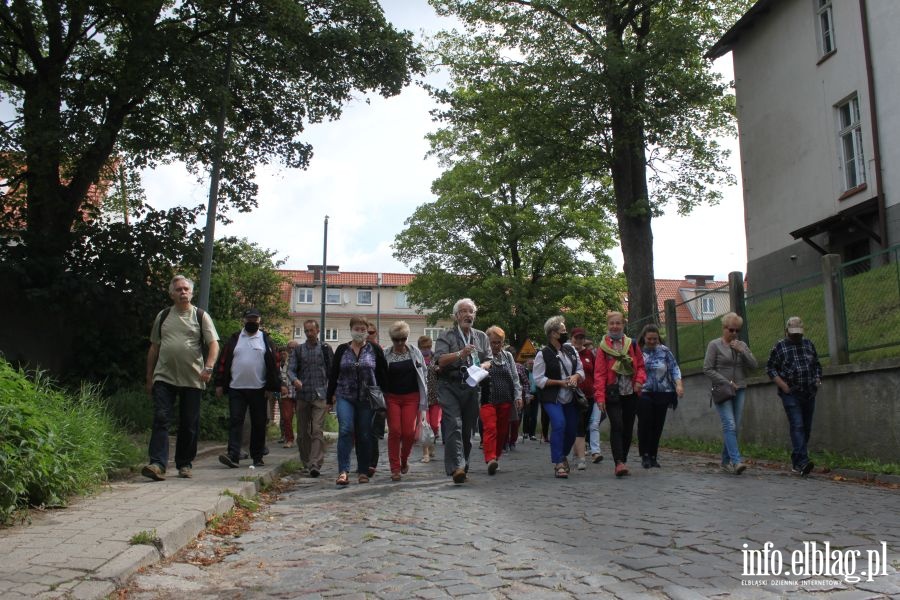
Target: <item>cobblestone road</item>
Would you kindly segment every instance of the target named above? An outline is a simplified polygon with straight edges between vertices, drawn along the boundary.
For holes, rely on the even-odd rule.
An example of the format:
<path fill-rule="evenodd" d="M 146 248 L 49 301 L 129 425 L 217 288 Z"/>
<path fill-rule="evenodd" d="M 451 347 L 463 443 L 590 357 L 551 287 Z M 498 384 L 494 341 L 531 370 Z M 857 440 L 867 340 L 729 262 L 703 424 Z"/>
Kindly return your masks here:
<path fill-rule="evenodd" d="M 489 478 L 481 461 L 474 462 L 468 483 L 456 487 L 443 476 L 440 445 L 437 461 L 426 465 L 416 462 L 402 483 L 391 483 L 381 471 L 370 484 L 335 488 L 333 472 L 318 480 L 304 479 L 239 539 L 240 552 L 206 568 L 177 563 L 158 567 L 133 579 L 131 598 L 377 598 L 381 599 L 434 598 L 764 598 L 785 596 L 851 598 L 900 597 L 900 491 L 816 477 L 803 480 L 776 469 L 752 468 L 740 477 L 719 472 L 715 464 L 694 456 L 667 454 L 661 457 L 663 469 L 633 468 L 633 476 L 616 480 L 609 458 L 561 481 L 552 477 L 548 446 L 530 442 L 502 459 L 499 474 Z M 814 564 L 810 576 L 744 576 L 743 544 L 756 551 L 771 541 L 766 563 L 791 569 L 792 552 L 815 540 L 818 550 L 830 542 L 832 570 L 860 576 L 885 541 L 888 566 L 879 567 L 884 574 L 852 583 L 853 576 L 816 576 Z M 335 465 L 333 446 L 326 466 Z M 851 566 L 854 549 L 862 553 Z"/>

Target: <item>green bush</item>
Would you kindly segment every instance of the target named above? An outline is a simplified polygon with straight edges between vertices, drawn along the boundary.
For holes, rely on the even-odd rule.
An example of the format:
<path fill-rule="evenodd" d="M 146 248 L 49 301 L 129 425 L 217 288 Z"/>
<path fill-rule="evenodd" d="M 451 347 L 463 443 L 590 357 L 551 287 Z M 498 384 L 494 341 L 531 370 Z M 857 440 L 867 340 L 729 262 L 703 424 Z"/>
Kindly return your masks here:
<path fill-rule="evenodd" d="M 122 428 L 132 433 L 142 433 L 151 431 L 153 419 L 153 407 L 152 400 L 145 387 L 141 385 L 121 388 L 106 398 L 106 404 L 110 414 Z"/>
<path fill-rule="evenodd" d="M 8 522 L 17 510 L 30 506 L 63 506 L 68 496 L 89 491 L 106 479 L 107 471 L 130 463 L 134 458 L 136 449 L 123 433 L 117 429 L 114 420 L 109 414 L 96 386 L 84 386 L 76 393 L 67 393 L 56 387 L 40 374 L 30 377 L 20 370 L 14 369 L 0 357 L 0 523 Z"/>
<path fill-rule="evenodd" d="M 214 388 L 210 386 L 203 394 L 201 400 L 200 416 L 199 439 L 209 441 L 224 441 L 228 440 L 229 422 L 229 403 L 227 395 L 217 399 L 214 393 Z M 178 425 L 174 425 L 171 432 L 175 433 Z"/>

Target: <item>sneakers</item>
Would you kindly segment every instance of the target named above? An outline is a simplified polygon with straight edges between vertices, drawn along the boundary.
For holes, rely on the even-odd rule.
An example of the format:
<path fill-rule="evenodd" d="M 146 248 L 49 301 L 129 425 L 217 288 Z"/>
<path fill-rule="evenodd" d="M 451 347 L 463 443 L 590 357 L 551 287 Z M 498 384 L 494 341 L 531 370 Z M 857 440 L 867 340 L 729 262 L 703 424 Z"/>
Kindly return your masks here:
<path fill-rule="evenodd" d="M 230 456 L 226 454 L 220 454 L 219 457 L 219 462 L 226 466 L 230 468 L 239 468 L 239 460 L 235 459 Z"/>
<path fill-rule="evenodd" d="M 739 475 L 743 473 L 747 468 L 747 466 L 743 463 L 738 463 L 734 465 L 734 467 L 733 471 L 735 475 Z"/>
<path fill-rule="evenodd" d="M 586 470 L 586 462 L 584 458 L 580 459 L 576 462 L 576 469 L 581 471 Z"/>
<path fill-rule="evenodd" d="M 153 463 L 147 465 L 142 469 L 141 473 L 142 475 L 155 481 L 161 481 L 165 480 L 165 470 L 160 465 Z"/>
<path fill-rule="evenodd" d="M 730 463 L 723 463 L 721 466 L 721 471 L 725 473 L 734 474 L 734 468 L 732 464 Z"/>
<path fill-rule="evenodd" d="M 809 461 L 801 467 L 800 467 L 799 471 L 802 476 L 807 476 L 813 471 L 814 467 L 814 462 Z"/>
<path fill-rule="evenodd" d="M 592 463 L 596 464 L 602 461 L 604 456 L 600 453 L 593 453 L 591 457 L 592 461 Z"/>
<path fill-rule="evenodd" d="M 618 463 L 615 467 L 615 476 L 620 477 L 629 475 L 629 470 L 625 464 L 626 463 Z"/>
<path fill-rule="evenodd" d="M 310 468 L 309 471 L 309 476 L 313 478 L 317 478 L 320 474 L 320 470 L 316 468 Z"/>
<path fill-rule="evenodd" d="M 487 469 L 488 474 L 492 476 L 496 473 L 499 467 L 499 463 L 496 459 L 492 459 L 492 460 L 488 462 Z"/>
<path fill-rule="evenodd" d="M 192 468 L 189 466 L 185 466 L 178 469 L 178 474 L 179 478 L 192 478 Z"/>
<path fill-rule="evenodd" d="M 648 469 L 652 466 L 650 458 L 648 455 L 644 455 L 642 458 L 641 464 L 643 468 Z"/>
<path fill-rule="evenodd" d="M 538 439 L 533 435 L 529 435 L 528 438 L 529 441 L 535 441 Z"/>
<path fill-rule="evenodd" d="M 253 463 L 253 467 L 258 468 L 266 466 L 262 458 L 258 458 L 260 459 L 254 459 Z"/>
<path fill-rule="evenodd" d="M 466 471 L 462 468 L 458 468 L 453 471 L 452 476 L 453 482 L 458 485 L 464 483 L 466 479 Z"/>

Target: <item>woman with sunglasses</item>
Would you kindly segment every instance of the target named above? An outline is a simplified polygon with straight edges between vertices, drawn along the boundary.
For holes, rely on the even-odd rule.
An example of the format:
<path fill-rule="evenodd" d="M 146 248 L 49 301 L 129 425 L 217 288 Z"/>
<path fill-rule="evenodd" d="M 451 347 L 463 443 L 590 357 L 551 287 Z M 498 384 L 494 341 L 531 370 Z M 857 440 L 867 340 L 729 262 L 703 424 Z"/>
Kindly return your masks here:
<path fill-rule="evenodd" d="M 388 329 L 392 344 L 385 354 L 388 368 L 385 394 L 387 409 L 388 441 L 388 453 L 392 481 L 400 481 L 403 474 L 407 473 L 409 469 L 408 460 L 415 441 L 415 433 L 420 416 L 423 420 L 428 407 L 425 360 L 420 350 L 415 346 L 407 344 L 410 331 L 409 325 L 403 321 L 397 321 Z"/>
<path fill-rule="evenodd" d="M 704 372 L 714 386 L 719 385 L 730 386 L 734 394 L 730 399 L 714 404 L 721 420 L 723 437 L 722 471 L 739 475 L 747 469 L 742 460 L 737 441 L 742 416 L 746 387 L 745 379 L 747 371 L 757 368 L 758 363 L 746 343 L 738 339 L 743 322 L 742 317 L 732 311 L 722 317 L 722 337 L 711 341 L 708 346 L 704 361 Z"/>

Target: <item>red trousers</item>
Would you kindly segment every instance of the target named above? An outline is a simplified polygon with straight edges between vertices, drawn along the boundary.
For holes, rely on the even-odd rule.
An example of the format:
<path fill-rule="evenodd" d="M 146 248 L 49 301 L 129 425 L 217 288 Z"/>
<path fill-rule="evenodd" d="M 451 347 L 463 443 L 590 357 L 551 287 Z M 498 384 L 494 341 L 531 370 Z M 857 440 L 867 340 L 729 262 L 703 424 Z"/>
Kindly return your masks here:
<path fill-rule="evenodd" d="M 428 408 L 427 415 L 428 424 L 429 424 L 435 436 L 440 436 L 440 428 L 442 413 L 442 408 L 440 404 L 434 404 Z"/>
<path fill-rule="evenodd" d="M 403 465 L 407 465 L 410 454 L 415 443 L 415 434 L 419 408 L 420 395 L 418 391 L 405 394 L 386 394 L 388 434 L 388 451 L 391 473 L 400 472 Z"/>
<path fill-rule="evenodd" d="M 295 398 L 282 397 L 279 402 L 280 408 L 280 424 L 283 437 L 286 443 L 290 443 L 294 442 L 294 434 L 293 423 L 295 411 Z"/>
<path fill-rule="evenodd" d="M 501 458 L 503 448 L 507 442 L 509 431 L 509 417 L 512 403 L 494 404 L 489 403 L 481 406 L 480 415 L 483 427 L 483 438 L 482 443 L 485 462 Z"/>

